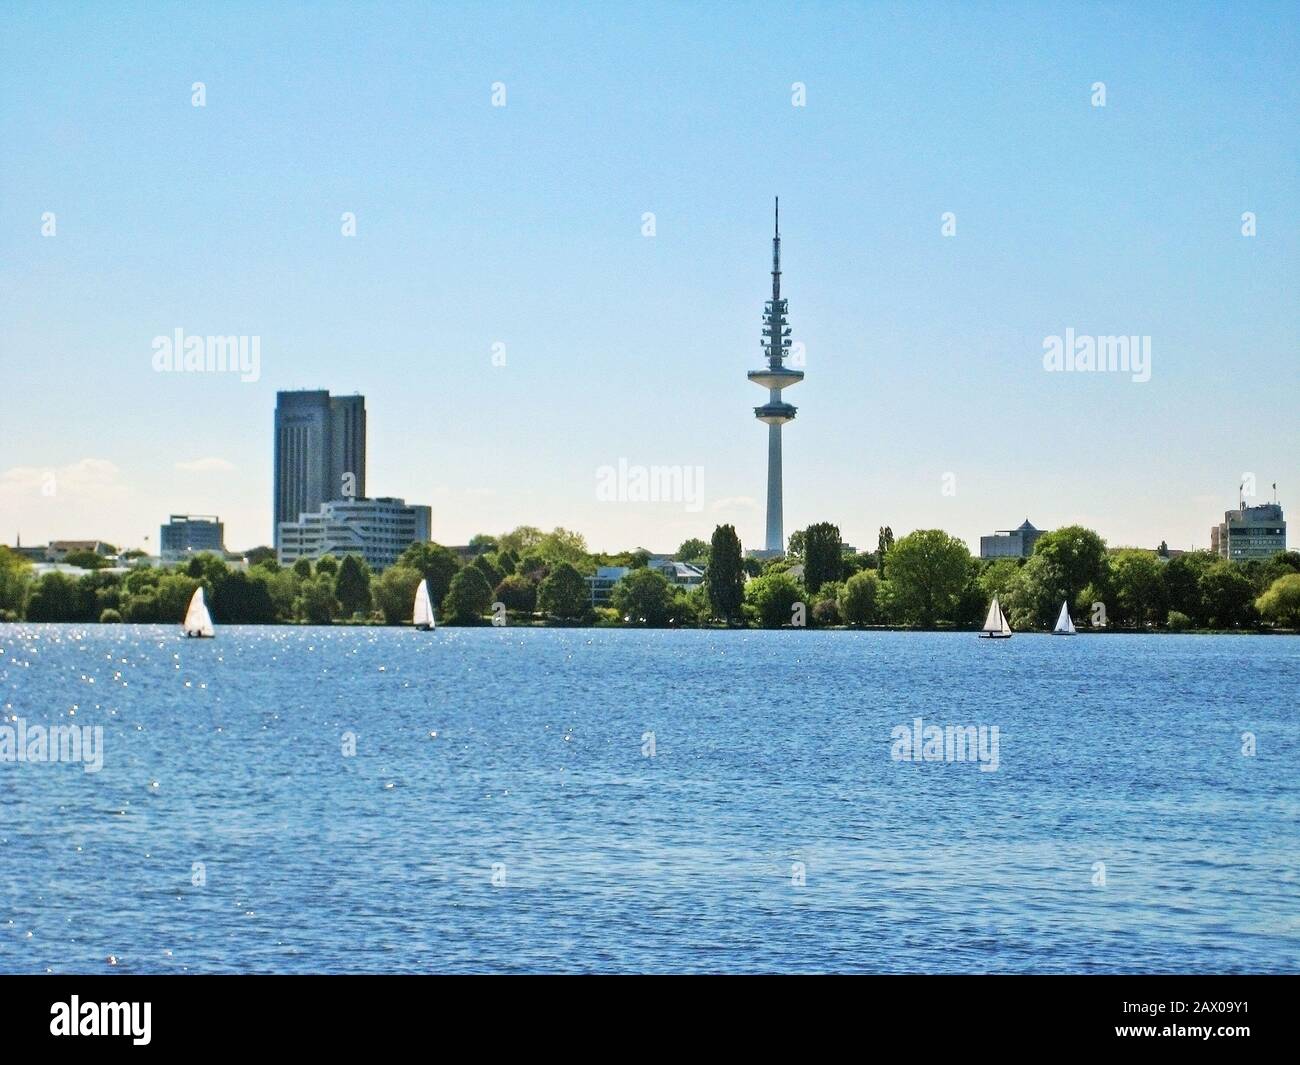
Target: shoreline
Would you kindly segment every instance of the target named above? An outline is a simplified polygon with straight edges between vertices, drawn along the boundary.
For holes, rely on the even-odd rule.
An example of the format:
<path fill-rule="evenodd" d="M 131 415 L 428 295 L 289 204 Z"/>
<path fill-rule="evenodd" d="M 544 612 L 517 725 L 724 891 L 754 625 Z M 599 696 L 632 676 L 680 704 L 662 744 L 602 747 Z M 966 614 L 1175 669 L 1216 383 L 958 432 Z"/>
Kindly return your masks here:
<path fill-rule="evenodd" d="M 533 621 L 496 625 L 486 620 L 479 624 L 438 623 L 434 632 L 444 628 L 459 631 L 471 631 L 481 629 L 529 629 L 656 632 L 660 631 L 751 632 L 803 632 L 943 634 L 976 635 L 982 631 L 976 628 L 962 629 L 948 627 L 924 628 L 901 626 L 784 626 L 778 627 L 722 625 L 618 625 L 603 623 Z M 1072 635 L 1094 637 L 1121 635 L 1168 636 L 1207 636 L 1280 637 L 1300 635 L 1300 630 L 1280 628 L 1167 630 L 1111 627 L 1104 629 L 1079 629 Z M 410 622 L 395 625 L 373 620 L 339 620 L 326 624 L 292 621 L 279 621 L 267 623 L 217 623 L 219 633 L 223 628 L 366 629 L 382 629 L 398 631 L 415 631 Z M 0 622 L 0 630 L 11 627 L 40 626 L 115 628 L 172 627 L 169 623 L 86 620 L 52 622 L 16 620 Z M 1016 630 L 1012 636 L 1051 636 L 1056 634 L 1047 629 Z"/>

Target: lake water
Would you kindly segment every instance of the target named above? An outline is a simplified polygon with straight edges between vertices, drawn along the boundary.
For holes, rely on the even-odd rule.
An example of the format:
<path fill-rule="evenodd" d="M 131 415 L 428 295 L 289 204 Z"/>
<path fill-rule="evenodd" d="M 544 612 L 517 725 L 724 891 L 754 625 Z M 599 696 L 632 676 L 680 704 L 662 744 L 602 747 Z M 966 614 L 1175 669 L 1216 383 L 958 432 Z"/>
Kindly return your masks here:
<path fill-rule="evenodd" d="M 593 971 L 1183 972 L 1300 971 L 1300 638 L 1237 636 L 1032 636 L 989 642 L 968 634 L 491 629 L 225 628 L 211 641 L 184 641 L 173 627 L 0 625 L 0 703 L 10 727 L 73 723 L 103 728 L 103 770 L 88 774 L 80 764 L 0 762 L 0 972 L 254 972 Z M 892 728 L 922 724 L 998 726 L 997 771 L 973 761 L 896 761 Z"/>

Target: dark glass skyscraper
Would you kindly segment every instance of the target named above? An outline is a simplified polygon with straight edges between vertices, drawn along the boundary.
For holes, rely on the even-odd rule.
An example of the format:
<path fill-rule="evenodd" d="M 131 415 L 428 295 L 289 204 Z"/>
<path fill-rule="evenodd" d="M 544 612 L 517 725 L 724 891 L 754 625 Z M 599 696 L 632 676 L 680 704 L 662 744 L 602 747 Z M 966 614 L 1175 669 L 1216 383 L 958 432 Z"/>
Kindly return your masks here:
<path fill-rule="evenodd" d="M 326 391 L 278 392 L 275 416 L 274 541 L 277 551 L 280 545 L 280 521 L 297 521 L 303 513 L 316 513 L 324 502 L 365 497 L 366 417 L 364 396 L 332 396 Z"/>

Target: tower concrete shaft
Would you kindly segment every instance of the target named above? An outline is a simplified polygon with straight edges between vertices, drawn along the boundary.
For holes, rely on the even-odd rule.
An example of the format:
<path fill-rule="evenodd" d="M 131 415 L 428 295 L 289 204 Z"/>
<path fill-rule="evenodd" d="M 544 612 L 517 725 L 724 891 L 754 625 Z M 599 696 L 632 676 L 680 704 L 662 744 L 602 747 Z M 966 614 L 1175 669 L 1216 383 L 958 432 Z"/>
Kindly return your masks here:
<path fill-rule="evenodd" d="M 767 357 L 767 367 L 748 372 L 748 379 L 769 390 L 768 403 L 754 409 L 755 417 L 769 426 L 767 519 L 765 554 L 784 554 L 785 545 L 783 531 L 782 426 L 795 418 L 798 409 L 782 400 L 780 391 L 801 381 L 804 376 L 802 371 L 788 368 L 784 365 L 791 343 L 789 339 L 790 329 L 787 323 L 787 301 L 781 297 L 780 284 L 781 274 L 780 261 L 779 198 L 776 205 L 773 245 L 772 297 L 765 305 L 762 343 Z"/>

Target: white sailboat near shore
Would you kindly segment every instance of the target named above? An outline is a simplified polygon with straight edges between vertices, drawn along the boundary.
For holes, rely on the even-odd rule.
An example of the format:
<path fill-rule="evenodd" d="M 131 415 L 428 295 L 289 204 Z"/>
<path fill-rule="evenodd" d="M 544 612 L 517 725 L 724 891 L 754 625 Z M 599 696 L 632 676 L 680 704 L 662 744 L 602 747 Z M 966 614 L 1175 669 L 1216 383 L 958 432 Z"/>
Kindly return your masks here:
<path fill-rule="evenodd" d="M 417 588 L 414 603 L 412 621 L 415 628 L 421 631 L 432 631 L 436 626 L 433 609 L 426 580 L 421 580 Z"/>
<path fill-rule="evenodd" d="M 1000 606 L 998 599 L 994 597 L 980 634 L 980 638 L 997 639 L 1008 638 L 1012 637 L 1012 631 L 1005 615 Z"/>
<path fill-rule="evenodd" d="M 1076 634 L 1076 630 L 1068 611 L 1068 602 L 1063 602 L 1055 627 L 1052 634 L 1055 635 L 1072 635 Z"/>
<path fill-rule="evenodd" d="M 189 638 L 212 638 L 215 634 L 212 618 L 205 602 L 204 591 L 201 586 L 195 590 L 188 607 L 183 623 L 184 635 Z"/>

